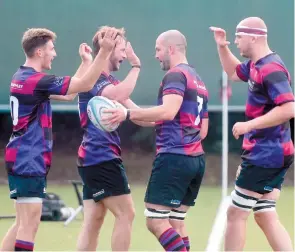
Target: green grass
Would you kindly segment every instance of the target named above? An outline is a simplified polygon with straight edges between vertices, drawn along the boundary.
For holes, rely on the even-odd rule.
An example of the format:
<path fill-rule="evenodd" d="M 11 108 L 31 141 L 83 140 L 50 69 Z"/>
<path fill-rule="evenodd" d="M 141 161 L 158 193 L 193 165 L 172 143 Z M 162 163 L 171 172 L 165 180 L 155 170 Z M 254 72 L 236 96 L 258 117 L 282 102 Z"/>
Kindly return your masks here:
<path fill-rule="evenodd" d="M 202 251 L 206 248 L 207 242 L 220 201 L 221 189 L 216 187 L 202 187 L 195 207 L 191 209 L 186 219 L 187 227 L 190 235 L 191 243 L 191 247 L 193 251 Z M 75 251 L 77 239 L 82 222 L 82 214 L 76 220 L 70 223 L 68 227 L 64 227 L 62 222 L 41 222 L 41 224 L 36 239 L 35 250 L 49 250 L 53 251 L 62 250 Z M 156 240 L 148 231 L 145 226 L 144 209 L 143 199 L 145 190 L 145 186 L 133 186 L 132 193 L 136 209 L 136 216 L 133 227 L 131 250 L 143 251 L 164 251 Z M 277 209 L 282 221 L 292 238 L 294 237 L 294 187 L 286 187 L 283 191 L 280 199 L 277 204 Z M 247 237 L 245 250 L 252 251 L 271 251 L 267 241 L 261 231 L 255 224 L 251 214 L 247 228 Z M 114 219 L 110 212 L 108 213 L 101 233 L 98 250 L 110 250 L 110 246 L 111 236 Z M 74 191 L 71 186 L 49 186 L 47 192 L 54 192 L 60 195 L 65 202 L 67 206 L 76 207 L 77 203 L 76 197 Z M 0 186 L 1 203 L 0 210 L 0 215 L 8 215 L 14 214 L 13 202 L 9 198 L 9 192 L 7 186 Z M 11 219 L 2 219 L 0 222 L 0 239 L 2 239 L 13 220 Z"/>

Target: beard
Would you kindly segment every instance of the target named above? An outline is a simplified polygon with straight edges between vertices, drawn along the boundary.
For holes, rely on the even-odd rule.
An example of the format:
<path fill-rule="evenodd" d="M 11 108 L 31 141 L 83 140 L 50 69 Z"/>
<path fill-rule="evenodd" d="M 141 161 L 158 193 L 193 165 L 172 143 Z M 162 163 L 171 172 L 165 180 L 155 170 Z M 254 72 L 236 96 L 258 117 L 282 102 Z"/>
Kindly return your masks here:
<path fill-rule="evenodd" d="M 168 51 L 164 56 L 162 62 L 160 63 L 161 67 L 162 70 L 166 71 L 170 70 L 171 67 L 170 60 L 168 53 Z"/>
<path fill-rule="evenodd" d="M 115 72 L 113 71 L 118 71 L 119 69 L 120 64 L 113 61 L 114 62 L 110 62 L 110 71 Z"/>
<path fill-rule="evenodd" d="M 120 63 L 113 57 L 111 57 L 109 63 L 109 70 L 112 72 L 118 71 L 120 66 Z"/>

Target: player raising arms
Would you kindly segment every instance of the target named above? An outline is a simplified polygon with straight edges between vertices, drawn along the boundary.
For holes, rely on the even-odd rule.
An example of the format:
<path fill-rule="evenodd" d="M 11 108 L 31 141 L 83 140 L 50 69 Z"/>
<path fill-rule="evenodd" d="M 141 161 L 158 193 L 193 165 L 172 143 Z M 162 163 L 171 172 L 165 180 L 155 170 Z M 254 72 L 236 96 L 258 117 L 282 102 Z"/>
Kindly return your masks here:
<path fill-rule="evenodd" d="M 46 177 L 49 171 L 51 165 L 52 147 L 52 113 L 50 103 L 50 96 L 55 94 L 57 99 L 61 96 L 71 95 L 83 91 L 87 91 L 91 89 L 100 75 L 115 45 L 117 32 L 115 29 L 108 29 L 103 39 L 99 36 L 100 45 L 102 49 L 90 66 L 84 61 L 79 68 L 76 75 L 71 78 L 70 76 L 60 77 L 44 73 L 44 70 L 50 70 L 52 62 L 56 55 L 54 43 L 56 37 L 55 33 L 47 29 L 35 28 L 26 31 L 23 36 L 22 41 L 22 45 L 26 58 L 24 65 L 20 66 L 16 73 L 13 75 L 10 87 L 10 99 L 11 113 L 13 125 L 13 131 L 6 149 L 5 158 L 11 198 L 16 200 L 16 221 L 7 233 L 3 240 L 1 247 L 1 251 L 33 251 L 35 236 L 37 232 L 40 221 L 42 209 L 42 200 L 45 196 L 46 190 Z M 88 53 L 87 46 L 83 44 L 80 47 L 80 52 L 82 59 L 88 58 Z M 84 75 L 82 73 L 88 66 L 88 69 Z"/>
<path fill-rule="evenodd" d="M 118 101 L 127 107 L 137 107 L 129 98 L 136 84 L 140 72 L 141 64 L 139 59 L 134 52 L 130 43 L 126 41 L 125 35 L 125 31 L 122 27 L 121 29 L 116 29 L 120 38 L 115 47 L 109 59 L 108 63 L 104 68 L 93 89 L 88 92 L 79 93 L 79 109 L 81 126 L 84 132 L 83 139 L 78 152 L 78 170 L 83 182 L 84 218 L 82 229 L 79 236 L 77 246 L 79 251 L 94 251 L 97 247 L 99 233 L 107 210 L 110 210 L 115 217 L 115 221 L 111 244 L 112 250 L 117 251 L 128 251 L 130 244 L 132 226 L 134 215 L 134 208 L 126 173 L 121 158 L 120 140 L 118 131 L 106 132 L 96 128 L 87 115 L 87 105 L 90 99 L 96 96 L 103 96 Z M 115 78 L 111 72 L 115 72 L 119 70 L 121 64 L 126 58 L 132 67 L 125 79 L 121 81 Z M 93 48 L 94 54 L 100 53 L 101 48 L 97 39 L 98 35 L 104 37 L 107 27 L 103 26 L 98 30 L 93 39 Z"/>
<path fill-rule="evenodd" d="M 205 168 L 205 159 L 201 141 L 206 137 L 208 129 L 208 113 L 207 109 L 208 93 L 204 84 L 194 68 L 187 63 L 186 52 L 187 45 L 185 36 L 177 30 L 170 30 L 161 34 L 156 41 L 156 59 L 160 61 L 162 70 L 167 71 L 161 83 L 158 95 L 158 107 L 131 109 L 127 111 L 127 119 L 151 122 L 156 122 L 156 138 L 157 152 L 145 197 L 146 206 L 145 215 L 147 219 L 147 227 L 157 238 L 166 251 L 187 251 L 191 248 L 184 222 L 186 214 L 190 207 L 194 206 L 202 180 Z M 104 122 L 115 123 L 125 120 L 126 116 L 124 109 L 109 109 L 105 111 L 114 113 L 106 118 Z"/>
<path fill-rule="evenodd" d="M 231 193 L 232 203 L 227 212 L 227 225 L 225 237 L 225 251 L 241 251 L 245 245 L 246 222 L 252 208 L 253 209 L 256 222 L 262 230 L 267 238 L 270 245 L 274 251 L 292 251 L 292 243 L 289 235 L 280 222 L 275 208 L 276 202 L 279 198 L 281 188 L 286 172 L 292 163 L 294 155 L 294 148 L 291 140 L 289 120 L 294 117 L 294 98 L 290 84 L 290 75 L 280 56 L 270 49 L 267 40 L 267 28 L 263 20 L 257 17 L 250 17 L 241 21 L 237 26 L 235 43 L 240 51 L 241 56 L 249 58 L 242 63 L 232 54 L 228 46 L 229 42 L 226 39 L 226 33 L 222 28 L 210 27 L 213 32 L 222 66 L 231 80 L 248 82 L 248 94 L 245 113 L 247 118 L 247 122 L 237 122 L 233 127 L 233 135 L 237 139 L 244 134 L 242 159 L 242 163 L 238 169 L 235 190 Z"/>

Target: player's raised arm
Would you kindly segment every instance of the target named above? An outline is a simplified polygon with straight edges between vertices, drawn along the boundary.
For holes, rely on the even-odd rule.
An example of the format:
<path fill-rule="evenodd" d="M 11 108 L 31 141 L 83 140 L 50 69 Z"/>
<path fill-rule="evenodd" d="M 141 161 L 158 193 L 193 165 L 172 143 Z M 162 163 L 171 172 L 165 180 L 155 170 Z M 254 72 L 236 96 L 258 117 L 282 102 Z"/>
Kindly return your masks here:
<path fill-rule="evenodd" d="M 130 43 L 131 42 L 127 42 L 126 51 L 126 56 L 132 68 L 129 72 L 125 79 L 121 81 L 119 85 L 109 85 L 104 88 L 102 92 L 102 96 L 106 97 L 113 100 L 120 101 L 120 102 L 125 100 L 129 98 L 135 87 L 139 74 L 141 66 L 141 63 L 139 59 L 135 53 Z"/>
<path fill-rule="evenodd" d="M 242 63 L 233 55 L 228 46 L 230 42 L 226 40 L 226 32 L 224 29 L 216 27 L 210 27 L 210 30 L 214 33 L 214 37 L 217 45 L 217 48 L 221 64 L 224 70 L 232 81 L 238 81 L 242 80 L 237 76 L 236 70 L 237 66 Z"/>
<path fill-rule="evenodd" d="M 67 93 L 67 94 L 71 94 L 75 93 L 88 91 L 92 89 L 103 70 L 106 64 L 115 45 L 117 36 L 117 31 L 113 28 L 109 28 L 102 39 L 101 34 L 98 34 L 101 48 L 94 60 L 92 65 L 88 69 L 86 73 L 80 78 L 73 77 L 71 80 Z"/>
<path fill-rule="evenodd" d="M 79 54 L 81 58 L 81 63 L 78 69 L 73 77 L 76 78 L 80 78 L 85 74 L 87 70 L 91 65 L 93 61 L 92 53 L 92 49 L 86 43 L 82 43 L 79 47 Z M 76 98 L 77 94 L 78 93 L 73 93 L 75 94 L 69 94 L 64 96 L 62 95 L 50 95 L 50 99 L 54 100 L 65 101 L 72 101 Z"/>

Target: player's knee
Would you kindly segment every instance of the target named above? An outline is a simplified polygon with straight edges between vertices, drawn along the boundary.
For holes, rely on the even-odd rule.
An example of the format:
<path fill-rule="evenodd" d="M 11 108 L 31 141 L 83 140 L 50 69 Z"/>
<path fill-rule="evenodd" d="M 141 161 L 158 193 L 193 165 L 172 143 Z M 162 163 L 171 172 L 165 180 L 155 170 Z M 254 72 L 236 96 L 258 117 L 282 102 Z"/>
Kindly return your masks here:
<path fill-rule="evenodd" d="M 146 226 L 148 230 L 152 233 L 154 233 L 156 228 L 155 227 L 155 226 L 152 220 L 148 218 L 146 220 Z"/>
<path fill-rule="evenodd" d="M 101 227 L 104 221 L 105 214 L 97 214 L 99 215 L 91 216 L 85 216 L 84 219 L 84 223 L 83 227 L 88 229 L 89 230 L 100 230 Z"/>
<path fill-rule="evenodd" d="M 130 195 L 122 195 L 120 196 L 110 197 L 105 200 L 104 204 L 113 214 L 117 221 L 130 222 L 134 221 L 135 215 L 135 210 L 133 201 Z"/>
<path fill-rule="evenodd" d="M 276 206 L 276 201 L 274 200 L 260 199 L 256 204 L 253 209 L 254 215 L 255 220 L 258 225 L 262 228 L 267 225 L 271 224 L 273 221 L 277 221 Z"/>
<path fill-rule="evenodd" d="M 34 218 L 31 220 L 29 222 L 33 230 L 37 231 L 38 228 L 40 224 L 41 220 L 40 216 L 39 218 Z"/>
<path fill-rule="evenodd" d="M 20 219 L 19 224 L 19 226 L 23 226 L 32 227 L 32 229 L 38 227 L 41 221 L 41 216 L 37 215 L 36 216 L 32 215 L 28 215 L 26 216 L 24 218 L 24 216 Z"/>
<path fill-rule="evenodd" d="M 105 217 L 105 214 L 99 214 L 101 215 L 97 215 L 94 219 L 95 226 L 96 225 L 102 225 L 103 222 Z"/>
<path fill-rule="evenodd" d="M 14 230 L 16 228 L 17 229 L 20 225 L 20 219 L 17 215 L 15 219 L 15 220 L 12 226 L 13 226 Z"/>
<path fill-rule="evenodd" d="M 157 219 L 147 218 L 146 221 L 146 226 L 149 231 L 154 234 L 161 234 L 163 229 L 164 230 L 167 229 L 166 227 L 168 222 L 168 226 L 169 224 L 168 218 L 164 219 Z"/>
<path fill-rule="evenodd" d="M 250 212 L 246 211 L 244 211 L 233 206 L 229 206 L 229 207 L 227 211 L 227 222 L 235 222 L 245 220 L 248 218 Z"/>
<path fill-rule="evenodd" d="M 263 228 L 265 226 L 267 219 L 268 218 L 264 218 L 266 217 L 262 215 L 264 214 L 254 214 L 254 217 L 255 221 L 259 227 Z"/>
<path fill-rule="evenodd" d="M 135 208 L 134 207 L 130 207 L 128 211 L 127 212 L 127 217 L 129 221 L 129 222 L 133 222 L 133 221 L 135 217 Z"/>
<path fill-rule="evenodd" d="M 264 230 L 271 226 L 274 226 L 274 222 L 275 224 L 278 220 L 278 217 L 276 213 L 274 212 L 262 212 L 254 214 L 254 218 L 258 226 L 263 230 Z"/>
<path fill-rule="evenodd" d="M 33 234 L 37 233 L 37 231 L 41 221 L 40 218 L 31 218 L 33 219 L 29 219 L 21 220 L 19 225 L 18 227 L 18 231 L 22 233 L 24 232 L 26 233 L 30 232 L 29 233 Z"/>
<path fill-rule="evenodd" d="M 165 222 L 168 222 L 169 218 L 170 212 L 169 210 L 158 210 L 151 208 L 147 208 L 146 210 L 145 208 L 144 214 L 146 218 L 146 225 L 149 231 L 153 233 L 157 233 L 160 228 L 161 230 L 161 226 L 164 225 Z"/>
<path fill-rule="evenodd" d="M 185 211 L 181 211 L 174 209 L 172 209 L 169 216 L 169 221 L 173 228 L 177 230 L 183 229 L 185 225 L 184 222 L 186 216 L 186 212 Z"/>
<path fill-rule="evenodd" d="M 129 223 L 133 222 L 133 221 L 135 217 L 135 211 L 134 207 L 127 207 L 129 208 L 120 211 L 116 211 L 115 215 L 114 213 L 116 219 L 122 221 L 127 222 L 131 222 Z"/>

